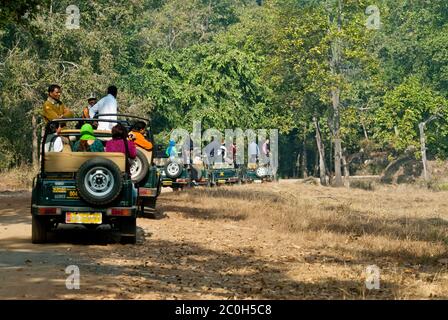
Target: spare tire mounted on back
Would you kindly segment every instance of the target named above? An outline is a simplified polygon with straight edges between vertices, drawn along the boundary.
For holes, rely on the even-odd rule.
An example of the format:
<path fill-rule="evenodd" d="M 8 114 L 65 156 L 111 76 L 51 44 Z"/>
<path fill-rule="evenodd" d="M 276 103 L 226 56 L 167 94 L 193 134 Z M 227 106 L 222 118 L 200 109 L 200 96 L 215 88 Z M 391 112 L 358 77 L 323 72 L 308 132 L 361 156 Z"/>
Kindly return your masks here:
<path fill-rule="evenodd" d="M 182 168 L 180 163 L 173 161 L 169 161 L 165 167 L 165 172 L 167 177 L 172 179 L 176 178 L 180 176 L 182 172 Z"/>
<path fill-rule="evenodd" d="M 137 156 L 132 162 L 132 164 L 130 170 L 131 174 L 131 178 L 134 183 L 138 183 L 142 182 L 145 177 L 147 176 L 150 165 L 145 155 L 141 150 L 137 149 Z"/>
<path fill-rule="evenodd" d="M 80 196 L 87 202 L 93 205 L 105 205 L 110 203 L 118 197 L 122 189 L 123 178 L 119 167 L 112 161 L 108 159 L 100 157 L 97 157 L 89 160 L 82 164 L 78 171 L 76 179 L 76 183 Z"/>

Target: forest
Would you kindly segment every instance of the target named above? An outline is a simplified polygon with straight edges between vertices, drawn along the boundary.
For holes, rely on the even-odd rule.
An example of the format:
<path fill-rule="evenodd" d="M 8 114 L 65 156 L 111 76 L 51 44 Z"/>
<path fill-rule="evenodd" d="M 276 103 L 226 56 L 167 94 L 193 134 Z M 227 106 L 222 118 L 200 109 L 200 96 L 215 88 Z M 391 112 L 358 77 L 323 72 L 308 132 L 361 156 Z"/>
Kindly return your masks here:
<path fill-rule="evenodd" d="M 212 127 L 223 131 L 228 128 L 279 129 L 279 174 L 282 178 L 319 176 L 322 183 L 342 184 L 341 175 L 378 174 L 389 164 L 407 153 L 418 159 L 425 155 L 430 159 L 444 160 L 448 155 L 447 125 L 448 69 L 448 0 L 183 0 L 15 1 L 3 0 L 0 10 L 0 170 L 8 170 L 17 166 L 37 164 L 39 158 L 38 147 L 43 123 L 41 113 L 49 84 L 56 83 L 62 86 L 62 101 L 79 116 L 91 92 L 103 96 L 108 85 L 115 84 L 118 88 L 119 112 L 150 116 L 157 141 L 165 144 L 173 128 L 192 130 L 193 121 L 201 121 L 204 130 Z"/>

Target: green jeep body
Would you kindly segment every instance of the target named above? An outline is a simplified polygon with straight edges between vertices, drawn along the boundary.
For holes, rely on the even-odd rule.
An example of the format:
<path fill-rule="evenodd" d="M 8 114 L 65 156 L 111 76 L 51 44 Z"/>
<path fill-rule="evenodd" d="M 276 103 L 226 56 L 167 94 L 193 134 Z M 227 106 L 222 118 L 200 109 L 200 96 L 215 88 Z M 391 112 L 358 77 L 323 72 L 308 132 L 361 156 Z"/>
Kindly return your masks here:
<path fill-rule="evenodd" d="M 215 164 L 210 171 L 210 179 L 212 185 L 229 184 L 240 183 L 242 180 L 242 170 L 233 166 L 233 164 Z"/>
<path fill-rule="evenodd" d="M 199 165 L 193 164 L 185 164 L 175 161 L 169 159 L 165 152 L 167 146 L 158 145 L 155 152 L 154 156 L 158 171 L 160 175 L 163 187 L 170 187 L 174 190 L 181 189 L 194 183 L 197 185 L 209 185 L 209 174 L 207 168 L 205 168 L 203 164 Z"/>
<path fill-rule="evenodd" d="M 273 180 L 273 175 L 272 177 L 271 169 L 267 166 L 259 165 L 258 163 L 257 165 L 251 164 L 253 165 L 248 164 L 248 166 L 244 169 L 243 176 L 243 181 L 249 183 L 256 181 L 261 182 L 268 182 Z"/>

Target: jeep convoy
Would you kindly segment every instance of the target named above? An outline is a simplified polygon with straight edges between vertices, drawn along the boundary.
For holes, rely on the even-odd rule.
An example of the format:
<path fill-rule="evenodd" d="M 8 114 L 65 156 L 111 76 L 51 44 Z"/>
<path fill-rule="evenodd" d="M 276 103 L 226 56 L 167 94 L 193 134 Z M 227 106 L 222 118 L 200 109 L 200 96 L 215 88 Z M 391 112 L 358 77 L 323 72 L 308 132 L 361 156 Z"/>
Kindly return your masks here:
<path fill-rule="evenodd" d="M 134 121 L 145 121 L 147 125 L 147 136 L 154 146 L 153 151 L 148 151 L 138 147 L 136 158 L 131 160 L 128 148 L 125 153 L 113 152 L 74 152 L 73 147 L 81 134 L 79 129 L 62 129 L 58 134 L 66 142 L 61 152 L 47 151 L 42 142 L 40 171 L 33 181 L 31 210 L 32 218 L 32 243 L 47 243 L 48 233 L 61 224 L 69 224 L 82 225 L 89 229 L 95 230 L 106 223 L 121 234 L 121 243 L 136 243 L 136 216 L 145 214 L 145 207 L 154 209 L 162 187 L 171 187 L 174 191 L 189 186 L 214 186 L 225 184 L 272 181 L 273 174 L 269 167 L 253 164 L 246 167 L 225 163 L 209 165 L 202 161 L 184 164 L 168 157 L 163 146 L 154 143 L 149 120 L 134 116 L 117 114 L 118 120 L 108 120 L 104 119 L 100 121 L 120 123 L 129 130 Z M 109 131 L 94 130 L 94 136 L 104 144 L 113 137 Z M 96 119 L 73 118 L 52 120 L 56 123 L 94 122 Z M 43 137 L 45 143 L 50 133 L 45 131 Z"/>

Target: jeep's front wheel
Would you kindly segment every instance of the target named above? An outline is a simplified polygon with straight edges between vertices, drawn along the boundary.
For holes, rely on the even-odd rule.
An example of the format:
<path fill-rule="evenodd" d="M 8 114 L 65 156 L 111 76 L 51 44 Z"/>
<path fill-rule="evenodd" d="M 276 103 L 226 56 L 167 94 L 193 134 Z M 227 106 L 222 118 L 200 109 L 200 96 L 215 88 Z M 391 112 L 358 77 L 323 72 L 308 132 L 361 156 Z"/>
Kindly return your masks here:
<path fill-rule="evenodd" d="M 40 243 L 44 243 L 47 242 L 47 225 L 45 221 L 40 217 L 34 216 L 33 214 L 32 219 L 32 243 L 36 244 Z"/>

